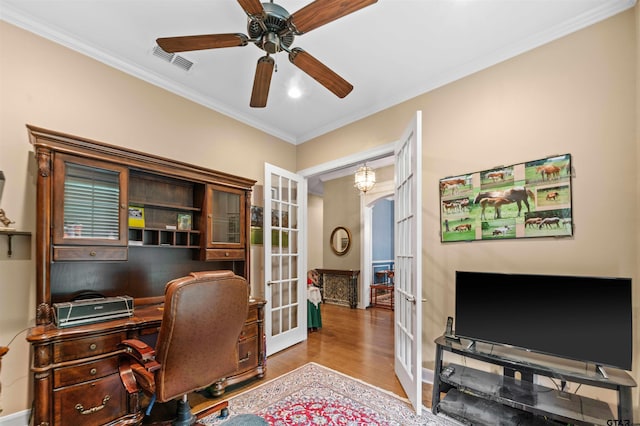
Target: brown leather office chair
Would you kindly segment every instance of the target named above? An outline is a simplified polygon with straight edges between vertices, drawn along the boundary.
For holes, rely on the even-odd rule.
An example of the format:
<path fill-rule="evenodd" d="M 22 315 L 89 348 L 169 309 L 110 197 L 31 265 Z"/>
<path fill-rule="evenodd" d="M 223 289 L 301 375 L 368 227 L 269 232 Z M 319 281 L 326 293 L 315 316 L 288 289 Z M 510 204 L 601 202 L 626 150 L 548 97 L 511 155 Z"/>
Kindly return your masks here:
<path fill-rule="evenodd" d="M 246 280 L 230 271 L 193 272 L 188 276 L 171 281 L 166 285 L 163 317 L 159 332 L 155 350 L 139 340 L 127 340 L 122 343 L 130 356 L 123 358 L 121 365 L 121 374 L 125 387 L 129 393 L 141 391 L 153 396 L 151 400 L 163 403 L 179 398 L 177 417 L 173 424 L 190 425 L 196 422 L 186 397 L 188 393 L 202 389 L 236 371 L 238 367 L 238 338 L 248 315 L 249 289 Z"/>

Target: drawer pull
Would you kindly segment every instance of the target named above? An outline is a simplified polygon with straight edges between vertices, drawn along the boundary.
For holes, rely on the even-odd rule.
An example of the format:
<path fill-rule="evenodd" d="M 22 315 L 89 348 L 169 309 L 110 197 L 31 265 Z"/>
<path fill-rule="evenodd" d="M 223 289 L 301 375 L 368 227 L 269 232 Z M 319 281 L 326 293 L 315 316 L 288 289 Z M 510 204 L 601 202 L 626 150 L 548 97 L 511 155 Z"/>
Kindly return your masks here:
<path fill-rule="evenodd" d="M 246 361 L 250 359 L 251 354 L 250 350 L 249 353 L 248 351 L 246 357 L 239 359 L 240 364 L 241 363 Z"/>
<path fill-rule="evenodd" d="M 90 256 L 95 257 L 97 253 L 95 252 L 97 251 L 92 251 L 88 254 L 90 254 Z"/>
<path fill-rule="evenodd" d="M 94 350 L 96 350 L 97 346 L 95 343 L 91 343 L 93 344 L 90 344 L 89 349 L 93 351 Z"/>
<path fill-rule="evenodd" d="M 82 404 L 76 404 L 75 407 L 78 412 L 82 415 L 92 414 L 105 408 L 106 404 L 110 399 L 110 395 L 105 395 L 105 396 L 102 401 L 102 404 L 98 406 L 90 408 L 85 410 Z"/>
<path fill-rule="evenodd" d="M 95 376 L 97 374 L 97 370 L 96 368 L 92 368 L 90 371 L 90 375 Z"/>

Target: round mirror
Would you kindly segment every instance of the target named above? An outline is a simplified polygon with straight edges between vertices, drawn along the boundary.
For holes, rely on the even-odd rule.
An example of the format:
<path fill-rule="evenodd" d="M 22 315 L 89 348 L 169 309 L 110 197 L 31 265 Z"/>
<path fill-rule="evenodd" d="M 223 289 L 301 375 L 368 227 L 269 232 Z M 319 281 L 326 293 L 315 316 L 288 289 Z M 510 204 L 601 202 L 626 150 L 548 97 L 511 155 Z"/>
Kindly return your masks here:
<path fill-rule="evenodd" d="M 336 255 L 340 256 L 344 255 L 349 251 L 351 244 L 351 232 L 346 228 L 341 226 L 335 228 L 332 232 L 330 239 L 330 245 L 332 250 Z"/>

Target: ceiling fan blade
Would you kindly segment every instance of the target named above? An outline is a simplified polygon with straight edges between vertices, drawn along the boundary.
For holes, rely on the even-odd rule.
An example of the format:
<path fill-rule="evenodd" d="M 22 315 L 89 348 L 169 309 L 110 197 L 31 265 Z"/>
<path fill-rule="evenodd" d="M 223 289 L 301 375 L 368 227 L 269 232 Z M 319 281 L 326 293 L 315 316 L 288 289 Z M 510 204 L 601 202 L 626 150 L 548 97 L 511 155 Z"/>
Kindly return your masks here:
<path fill-rule="evenodd" d="M 310 54 L 300 48 L 295 48 L 290 51 L 289 57 L 290 61 L 299 68 L 317 81 L 340 98 L 344 98 L 353 90 L 353 86 Z"/>
<path fill-rule="evenodd" d="M 238 0 L 238 2 L 247 14 L 247 15 L 256 17 L 260 16 L 264 14 L 264 9 L 262 3 L 258 0 Z"/>
<path fill-rule="evenodd" d="M 308 32 L 312 30 L 377 2 L 377 0 L 316 0 L 291 15 L 289 21 L 296 33 L 301 34 Z"/>
<path fill-rule="evenodd" d="M 275 63 L 274 59 L 267 55 L 259 59 L 257 64 L 250 104 L 251 107 L 256 107 L 260 108 L 266 106 L 270 85 L 272 75 Z"/>
<path fill-rule="evenodd" d="M 243 34 L 236 34 L 230 33 L 224 34 L 199 35 L 159 38 L 155 42 L 166 52 L 170 53 L 199 50 L 222 48 L 228 47 L 243 46 L 248 43 L 248 37 Z"/>

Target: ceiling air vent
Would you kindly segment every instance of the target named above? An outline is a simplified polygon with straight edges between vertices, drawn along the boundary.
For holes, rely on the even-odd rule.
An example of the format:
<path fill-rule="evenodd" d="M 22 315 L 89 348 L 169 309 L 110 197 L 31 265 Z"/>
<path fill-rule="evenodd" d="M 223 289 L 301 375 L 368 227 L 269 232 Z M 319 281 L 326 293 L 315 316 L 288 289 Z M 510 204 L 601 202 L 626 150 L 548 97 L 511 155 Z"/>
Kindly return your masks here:
<path fill-rule="evenodd" d="M 172 63 L 177 66 L 184 69 L 184 70 L 189 71 L 192 66 L 193 66 L 193 62 L 190 61 L 178 55 L 176 55 Z"/>
<path fill-rule="evenodd" d="M 194 63 L 183 57 L 175 54 L 171 53 L 165 51 L 157 45 L 152 50 L 153 55 L 182 69 L 186 71 L 190 70 Z"/>

